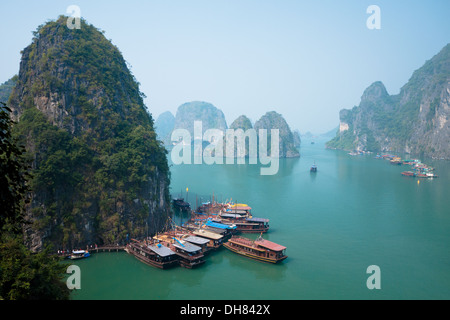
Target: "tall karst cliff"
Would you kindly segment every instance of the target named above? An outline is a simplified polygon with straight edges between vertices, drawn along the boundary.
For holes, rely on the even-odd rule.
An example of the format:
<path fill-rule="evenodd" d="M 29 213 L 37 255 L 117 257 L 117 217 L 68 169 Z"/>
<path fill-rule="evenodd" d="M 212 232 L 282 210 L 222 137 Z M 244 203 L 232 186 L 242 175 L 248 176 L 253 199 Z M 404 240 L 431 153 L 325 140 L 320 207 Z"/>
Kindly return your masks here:
<path fill-rule="evenodd" d="M 171 145 L 171 134 L 174 128 L 175 122 L 175 118 L 173 114 L 169 111 L 166 111 L 159 115 L 155 122 L 155 131 L 159 140 L 161 140 L 164 144 L 168 146 Z"/>
<path fill-rule="evenodd" d="M 268 131 L 268 137 L 270 137 L 270 129 L 279 129 L 279 158 L 295 158 L 300 157 L 299 151 L 295 145 L 294 136 L 289 126 L 286 121 L 282 115 L 274 111 L 270 111 L 265 114 L 255 123 L 254 128 L 258 133 L 260 129 L 264 129 Z M 268 142 L 268 147 L 269 149 L 270 144 Z"/>
<path fill-rule="evenodd" d="M 442 159 L 450 159 L 450 44 L 447 44 L 439 53 L 429 60 L 419 69 L 414 72 L 408 83 L 403 86 L 399 94 L 390 96 L 381 82 L 376 82 L 367 88 L 361 98 L 360 105 L 350 110 L 340 110 L 340 127 L 336 137 L 327 143 L 327 147 L 349 150 L 355 149 L 359 150 L 404 152 Z"/>
<path fill-rule="evenodd" d="M 203 139 L 203 135 L 207 129 L 217 129 L 224 132 L 227 128 L 227 124 L 223 112 L 210 103 L 201 101 L 195 101 L 191 102 L 185 103 L 178 107 L 176 114 L 174 129 L 185 129 L 189 131 L 192 139 Z M 194 125 L 197 120 L 201 123 L 201 132 L 195 132 Z M 194 135 L 198 133 L 198 137 Z"/>
<path fill-rule="evenodd" d="M 243 115 L 240 116 L 234 120 L 230 126 L 230 129 L 237 130 L 241 129 L 244 133 L 245 132 L 250 129 L 253 129 L 253 126 L 250 120 L 247 116 Z M 243 141 L 246 143 L 242 144 L 235 144 L 233 148 L 229 149 L 233 150 L 233 154 L 235 157 L 239 157 L 243 158 L 248 157 L 250 152 L 249 141 Z M 226 145 L 224 145 L 224 153 L 226 156 Z"/>
<path fill-rule="evenodd" d="M 61 16 L 55 21 L 48 22 L 38 28 L 30 45 L 23 50 L 17 82 L 9 101 L 14 120 L 18 122 L 14 129 L 15 135 L 21 138 L 28 150 L 33 169 L 32 200 L 27 209 L 29 244 L 32 249 L 38 250 L 47 242 L 53 243 L 55 248 L 67 249 L 90 244 L 114 244 L 122 242 L 131 237 L 139 237 L 159 230 L 165 226 L 170 211 L 169 172 L 167 161 L 167 152 L 157 140 L 153 127 L 153 118 L 146 111 L 137 81 L 130 72 L 121 53 L 98 29 L 82 20 L 81 29 L 69 29 L 66 25 L 66 17 Z"/>

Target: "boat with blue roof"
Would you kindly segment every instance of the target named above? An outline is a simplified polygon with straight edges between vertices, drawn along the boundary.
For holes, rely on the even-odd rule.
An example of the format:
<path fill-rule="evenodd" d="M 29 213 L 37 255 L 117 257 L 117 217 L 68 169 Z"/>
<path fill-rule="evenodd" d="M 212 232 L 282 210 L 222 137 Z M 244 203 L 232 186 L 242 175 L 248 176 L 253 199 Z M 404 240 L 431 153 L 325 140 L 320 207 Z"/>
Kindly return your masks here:
<path fill-rule="evenodd" d="M 71 254 L 67 257 L 72 260 L 76 260 L 86 258 L 90 256 L 90 253 L 86 250 L 73 250 Z"/>

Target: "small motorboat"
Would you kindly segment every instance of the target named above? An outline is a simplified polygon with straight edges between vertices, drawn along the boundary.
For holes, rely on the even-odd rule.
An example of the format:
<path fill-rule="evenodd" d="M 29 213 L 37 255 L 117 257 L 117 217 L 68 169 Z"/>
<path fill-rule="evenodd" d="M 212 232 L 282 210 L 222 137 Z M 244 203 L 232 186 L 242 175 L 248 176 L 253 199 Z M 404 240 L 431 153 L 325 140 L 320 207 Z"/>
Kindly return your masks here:
<path fill-rule="evenodd" d="M 72 260 L 80 259 L 85 258 L 90 256 L 90 253 L 88 251 L 84 250 L 74 250 L 70 256 L 68 258 Z"/>

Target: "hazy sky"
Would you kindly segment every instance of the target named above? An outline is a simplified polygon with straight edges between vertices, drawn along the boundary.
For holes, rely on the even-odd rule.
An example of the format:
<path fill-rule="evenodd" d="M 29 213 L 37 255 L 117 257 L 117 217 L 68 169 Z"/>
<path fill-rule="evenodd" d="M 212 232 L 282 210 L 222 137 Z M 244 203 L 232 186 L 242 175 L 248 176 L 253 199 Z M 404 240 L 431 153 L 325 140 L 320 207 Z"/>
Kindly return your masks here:
<path fill-rule="evenodd" d="M 79 1 L 49 0 L 45 1 L 1 0 L 0 5 L 2 24 L 0 31 L 0 84 L 19 72 L 20 50 L 30 44 L 33 31 L 41 24 L 65 14 L 69 5 L 79 5 L 82 18 L 105 32 L 106 37 L 117 46 L 131 65 L 131 70 L 141 85 L 141 91 L 147 95 L 146 104 L 155 119 L 163 112 L 168 110 L 175 114 L 178 106 L 186 102 L 197 100 L 210 102 L 223 111 L 229 124 L 241 114 L 245 114 L 254 122 L 267 111 L 275 110 L 285 117 L 292 129 L 322 133 L 334 128 L 339 124 L 339 109 L 357 106 L 365 88 L 375 81 L 382 81 L 390 94 L 396 94 L 416 70 L 441 50 L 450 40 L 450 1 L 356 0 L 331 1 L 269 0 L 223 0 Z M 381 29 L 369 29 L 365 23 L 371 15 L 365 11 L 371 4 L 380 7 Z"/>

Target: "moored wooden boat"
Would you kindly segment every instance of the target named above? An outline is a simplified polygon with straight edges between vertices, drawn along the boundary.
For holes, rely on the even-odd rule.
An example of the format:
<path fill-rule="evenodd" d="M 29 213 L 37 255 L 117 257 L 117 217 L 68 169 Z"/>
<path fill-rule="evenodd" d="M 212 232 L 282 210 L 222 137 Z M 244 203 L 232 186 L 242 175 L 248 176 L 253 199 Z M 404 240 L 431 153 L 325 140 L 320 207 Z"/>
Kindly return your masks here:
<path fill-rule="evenodd" d="M 153 243 L 149 244 L 145 242 L 139 242 L 134 240 L 128 244 L 126 248 L 126 251 L 136 257 L 140 261 L 152 266 L 162 269 L 166 269 L 175 266 L 179 264 L 179 256 L 169 248 L 159 243 Z"/>
<path fill-rule="evenodd" d="M 424 173 L 417 173 L 415 176 L 419 178 L 428 178 L 428 175 Z"/>
<path fill-rule="evenodd" d="M 246 204 L 228 204 L 224 205 L 220 213 L 221 215 L 224 214 L 232 214 L 239 215 L 242 217 L 251 217 L 251 210 L 252 208 Z"/>
<path fill-rule="evenodd" d="M 269 219 L 256 217 L 252 216 L 244 216 L 237 214 L 226 213 L 222 213 L 220 216 L 221 223 L 236 226 L 235 231 L 239 232 L 248 233 L 256 233 L 267 232 L 269 229 Z"/>
<path fill-rule="evenodd" d="M 286 247 L 264 239 L 260 236 L 257 240 L 253 241 L 247 238 L 233 236 L 228 242 L 224 243 L 224 247 L 234 252 L 247 257 L 261 261 L 266 262 L 273 263 L 277 263 L 287 258 L 287 256 L 285 253 Z"/>
<path fill-rule="evenodd" d="M 250 218 L 247 218 L 243 220 L 239 221 L 233 221 L 234 225 L 236 226 L 236 230 L 239 232 L 246 233 L 264 233 L 268 231 L 269 229 L 269 219 L 254 217 Z"/>
<path fill-rule="evenodd" d="M 173 205 L 177 208 L 181 210 L 189 210 L 190 208 L 190 204 L 188 202 L 184 201 L 184 198 L 175 198 L 177 199 L 173 199 Z"/>
<path fill-rule="evenodd" d="M 213 249 L 218 249 L 223 243 L 223 235 L 206 230 L 202 229 L 192 230 L 192 234 L 209 240 L 208 244 L 207 242 L 207 247 Z"/>
<path fill-rule="evenodd" d="M 193 268 L 205 263 L 204 256 L 202 250 L 202 248 L 189 242 L 185 241 L 181 241 L 175 238 L 176 241 L 172 243 L 170 247 L 174 249 L 175 253 L 179 256 L 179 260 L 180 266 L 187 268 Z"/>
<path fill-rule="evenodd" d="M 205 238 L 199 237 L 192 235 L 185 235 L 187 236 L 183 237 L 183 240 L 191 243 L 200 247 L 202 251 L 203 254 L 207 254 L 211 249 L 207 244 L 208 244 L 210 240 Z"/>

